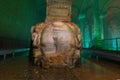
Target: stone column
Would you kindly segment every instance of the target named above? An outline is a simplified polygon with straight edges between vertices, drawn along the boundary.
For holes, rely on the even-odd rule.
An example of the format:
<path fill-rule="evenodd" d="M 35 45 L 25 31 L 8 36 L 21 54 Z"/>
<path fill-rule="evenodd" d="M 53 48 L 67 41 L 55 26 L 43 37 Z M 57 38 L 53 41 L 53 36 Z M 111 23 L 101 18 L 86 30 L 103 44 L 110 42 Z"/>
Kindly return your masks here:
<path fill-rule="evenodd" d="M 105 29 L 105 25 L 104 20 L 105 14 L 100 14 L 101 26 L 101 39 L 104 39 L 104 37 L 105 33 L 104 35 Z"/>
<path fill-rule="evenodd" d="M 93 40 L 94 42 L 93 43 L 94 47 L 101 47 L 101 40 L 100 42 L 101 38 L 100 23 L 100 18 L 99 5 L 98 0 L 91 0 L 93 1 L 94 15 L 94 25 L 93 23 L 94 27 Z"/>
<path fill-rule="evenodd" d="M 85 15 L 83 14 L 79 14 L 79 17 L 78 17 L 80 21 L 80 25 L 82 34 L 82 45 L 84 49 L 85 47 L 85 28 L 84 23 Z"/>

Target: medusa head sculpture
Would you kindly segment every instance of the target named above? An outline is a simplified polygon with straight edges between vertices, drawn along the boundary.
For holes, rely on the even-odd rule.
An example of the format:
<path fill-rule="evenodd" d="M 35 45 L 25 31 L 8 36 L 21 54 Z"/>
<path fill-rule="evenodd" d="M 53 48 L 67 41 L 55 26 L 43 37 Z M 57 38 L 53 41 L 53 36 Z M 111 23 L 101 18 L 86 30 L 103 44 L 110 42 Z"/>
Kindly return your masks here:
<path fill-rule="evenodd" d="M 75 67 L 76 62 L 80 59 L 81 49 L 81 42 L 82 44 L 81 33 L 79 27 L 72 22 L 71 21 L 70 17 L 71 15 L 71 7 L 72 1 L 70 0 L 47 0 L 47 14 L 46 21 L 42 23 L 39 23 L 34 26 L 31 28 L 32 42 L 32 52 L 34 60 L 34 64 L 39 65 L 40 65 L 45 68 L 54 67 L 61 67 L 65 66 L 71 68 Z"/>

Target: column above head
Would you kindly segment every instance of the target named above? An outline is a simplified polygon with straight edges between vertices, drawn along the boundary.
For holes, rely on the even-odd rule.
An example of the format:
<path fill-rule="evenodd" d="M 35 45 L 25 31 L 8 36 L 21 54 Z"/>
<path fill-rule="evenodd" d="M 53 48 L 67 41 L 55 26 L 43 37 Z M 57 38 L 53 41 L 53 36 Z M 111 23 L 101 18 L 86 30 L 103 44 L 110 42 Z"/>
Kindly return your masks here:
<path fill-rule="evenodd" d="M 47 0 L 47 5 L 46 18 L 46 22 L 59 21 L 71 21 L 71 10 L 72 0 Z"/>

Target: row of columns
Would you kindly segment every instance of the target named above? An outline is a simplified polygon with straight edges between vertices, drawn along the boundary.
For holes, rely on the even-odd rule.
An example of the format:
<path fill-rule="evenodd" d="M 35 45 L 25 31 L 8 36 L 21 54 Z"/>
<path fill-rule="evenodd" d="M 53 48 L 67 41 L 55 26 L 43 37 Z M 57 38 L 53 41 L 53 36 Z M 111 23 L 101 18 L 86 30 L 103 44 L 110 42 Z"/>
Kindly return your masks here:
<path fill-rule="evenodd" d="M 99 7 L 98 0 L 92 0 L 93 2 L 93 6 L 94 14 L 93 18 L 94 20 L 92 25 L 88 25 L 88 32 L 86 33 L 88 33 L 86 36 L 85 24 L 84 24 L 86 16 L 84 15 L 86 14 L 80 14 L 79 17 L 81 29 L 83 42 L 83 47 L 87 48 L 90 47 L 100 47 L 103 45 L 101 43 L 103 42 L 99 42 L 103 39 L 104 39 L 104 26 L 105 28 L 104 24 L 105 26 L 104 21 L 104 14 L 102 13 L 100 13 Z M 94 29 L 91 29 L 92 28 Z M 90 46 L 91 45 L 93 46 Z"/>

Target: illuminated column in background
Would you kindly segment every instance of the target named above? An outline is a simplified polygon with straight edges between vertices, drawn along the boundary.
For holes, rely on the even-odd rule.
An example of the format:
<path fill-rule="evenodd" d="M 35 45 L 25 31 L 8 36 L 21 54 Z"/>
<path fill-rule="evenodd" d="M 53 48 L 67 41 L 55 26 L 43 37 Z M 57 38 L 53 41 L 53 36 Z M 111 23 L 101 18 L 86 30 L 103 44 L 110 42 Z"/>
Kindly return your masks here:
<path fill-rule="evenodd" d="M 86 47 L 85 42 L 85 28 L 84 23 L 85 15 L 83 14 L 79 14 L 80 25 L 82 34 L 82 45 L 84 49 Z"/>
<path fill-rule="evenodd" d="M 100 40 L 101 40 L 101 36 L 100 25 L 100 18 L 99 5 L 98 0 L 91 0 L 93 1 L 94 15 L 94 28 L 93 39 L 95 44 L 92 44 L 96 47 L 101 47 L 101 42 L 97 41 Z"/>
<path fill-rule="evenodd" d="M 92 47 L 92 43 L 91 45 L 92 41 L 92 37 L 93 39 L 92 32 L 92 23 L 91 25 L 90 21 L 88 21 L 89 31 L 89 48 Z"/>
<path fill-rule="evenodd" d="M 104 24 L 105 21 L 104 20 L 105 14 L 100 14 L 101 26 L 101 39 L 104 39 L 105 33 L 104 35 L 105 31 L 105 29 L 104 31 L 105 27 L 105 22 Z"/>

